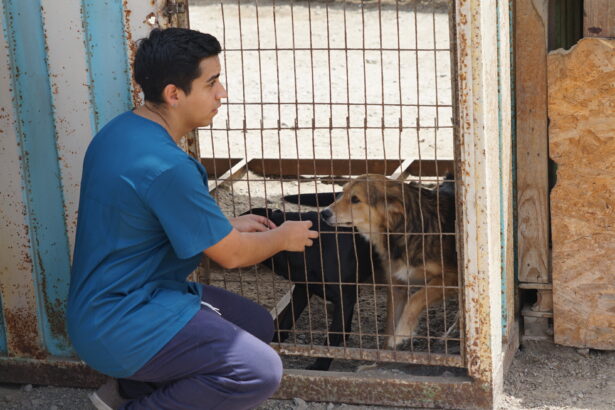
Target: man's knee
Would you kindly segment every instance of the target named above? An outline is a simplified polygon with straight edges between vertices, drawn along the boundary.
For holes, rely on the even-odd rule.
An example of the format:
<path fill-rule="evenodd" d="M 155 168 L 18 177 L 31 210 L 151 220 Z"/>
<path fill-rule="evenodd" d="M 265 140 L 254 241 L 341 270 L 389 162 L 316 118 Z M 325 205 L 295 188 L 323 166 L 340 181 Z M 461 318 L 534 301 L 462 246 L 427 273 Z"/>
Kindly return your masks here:
<path fill-rule="evenodd" d="M 258 394 L 262 395 L 263 400 L 268 398 L 276 392 L 281 382 L 283 371 L 283 367 L 281 359 L 277 352 L 267 345 L 263 354 L 267 356 L 265 357 L 267 365 L 265 366 L 259 366 L 259 368 L 252 369 L 255 384 L 255 388 L 260 392 Z"/>
<path fill-rule="evenodd" d="M 233 374 L 221 379 L 215 376 L 213 383 L 216 390 L 225 392 L 224 408 L 252 408 L 270 398 L 279 388 L 283 372 L 282 362 L 278 354 L 270 347 L 263 343 L 260 349 L 253 349 L 254 360 L 248 360 L 239 365 L 235 364 Z M 205 383 L 209 384 L 213 381 L 211 375 L 198 375 Z M 209 400 L 207 393 L 203 392 L 202 400 Z"/>

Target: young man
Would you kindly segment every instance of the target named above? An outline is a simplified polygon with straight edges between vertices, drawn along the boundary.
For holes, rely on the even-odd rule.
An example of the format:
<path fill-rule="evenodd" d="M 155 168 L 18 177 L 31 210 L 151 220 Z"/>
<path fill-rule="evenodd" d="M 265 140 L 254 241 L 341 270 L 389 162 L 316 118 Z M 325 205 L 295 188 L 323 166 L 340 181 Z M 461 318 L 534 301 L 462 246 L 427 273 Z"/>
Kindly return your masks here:
<path fill-rule="evenodd" d="M 253 265 L 282 250 L 303 251 L 317 235 L 308 222 L 287 222 L 278 227 L 264 217 L 246 216 L 228 220 L 208 193 L 206 172 L 200 163 L 187 155 L 176 144 L 189 130 L 210 124 L 227 93 L 220 82 L 220 44 L 213 36 L 186 29 L 152 30 L 139 46 L 134 63 L 134 76 L 144 92 L 145 104 L 113 119 L 94 137 L 85 155 L 80 198 L 79 215 L 67 313 L 69 333 L 74 346 L 81 358 L 95 369 L 114 378 L 90 397 L 98 409 L 243 409 L 255 407 L 275 392 L 281 379 L 282 369 L 280 358 L 268 344 L 273 336 L 273 322 L 268 312 L 254 302 L 221 289 L 186 281 L 187 276 L 197 267 L 203 252 L 223 267 L 230 268 Z"/>

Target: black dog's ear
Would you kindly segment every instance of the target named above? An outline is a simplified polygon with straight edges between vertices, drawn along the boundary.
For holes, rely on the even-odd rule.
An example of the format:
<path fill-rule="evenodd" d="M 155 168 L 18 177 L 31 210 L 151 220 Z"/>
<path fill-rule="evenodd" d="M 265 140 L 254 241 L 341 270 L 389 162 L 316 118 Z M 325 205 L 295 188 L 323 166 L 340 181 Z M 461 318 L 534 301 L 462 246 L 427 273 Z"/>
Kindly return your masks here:
<path fill-rule="evenodd" d="M 305 206 L 320 207 L 324 207 L 328 206 L 334 202 L 342 193 L 324 192 L 326 193 L 309 193 L 294 195 L 287 195 L 283 197 L 283 201 L 291 203 Z"/>
<path fill-rule="evenodd" d="M 280 211 L 276 209 L 272 209 L 266 208 L 259 207 L 255 208 L 252 208 L 249 210 L 241 214 L 242 215 L 252 214 L 261 216 L 270 217 L 271 214 L 275 213 Z"/>

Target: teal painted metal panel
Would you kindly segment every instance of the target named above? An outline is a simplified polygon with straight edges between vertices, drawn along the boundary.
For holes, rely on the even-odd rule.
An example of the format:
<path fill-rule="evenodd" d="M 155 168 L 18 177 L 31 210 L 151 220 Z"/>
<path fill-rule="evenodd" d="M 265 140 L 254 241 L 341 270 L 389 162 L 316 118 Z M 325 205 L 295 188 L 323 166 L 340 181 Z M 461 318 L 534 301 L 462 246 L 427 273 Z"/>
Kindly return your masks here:
<path fill-rule="evenodd" d="M 28 212 L 29 232 L 31 243 L 31 256 L 34 268 L 34 281 L 37 291 L 38 318 L 47 351 L 52 355 L 65 356 L 71 353 L 65 322 L 65 308 L 69 285 L 70 269 L 68 242 L 64 217 L 64 204 L 58 158 L 52 99 L 46 57 L 46 48 L 40 1 L 4 0 L 4 27 L 10 50 L 13 85 L 15 100 L 16 121 L 24 188 L 23 193 Z"/>
<path fill-rule="evenodd" d="M 129 68 L 126 47 L 122 0 L 83 0 L 83 18 L 86 34 L 86 45 L 91 88 L 91 101 L 93 109 L 91 114 L 94 134 L 109 121 L 119 114 L 132 108 L 131 87 Z"/>

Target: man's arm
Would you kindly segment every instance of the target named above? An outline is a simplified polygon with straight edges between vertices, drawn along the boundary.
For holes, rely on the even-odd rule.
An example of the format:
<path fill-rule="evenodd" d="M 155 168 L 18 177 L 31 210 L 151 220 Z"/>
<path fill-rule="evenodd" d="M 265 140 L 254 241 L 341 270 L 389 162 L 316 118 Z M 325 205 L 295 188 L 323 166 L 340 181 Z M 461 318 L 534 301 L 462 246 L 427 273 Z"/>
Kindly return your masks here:
<path fill-rule="evenodd" d="M 309 229 L 312 225 L 311 221 L 287 221 L 278 228 L 262 232 L 240 232 L 235 228 L 224 238 L 214 245 L 204 251 L 207 256 L 223 267 L 227 269 L 249 266 L 259 263 L 281 251 L 303 251 L 306 246 L 311 246 L 314 239 L 318 237 L 318 232 Z"/>

